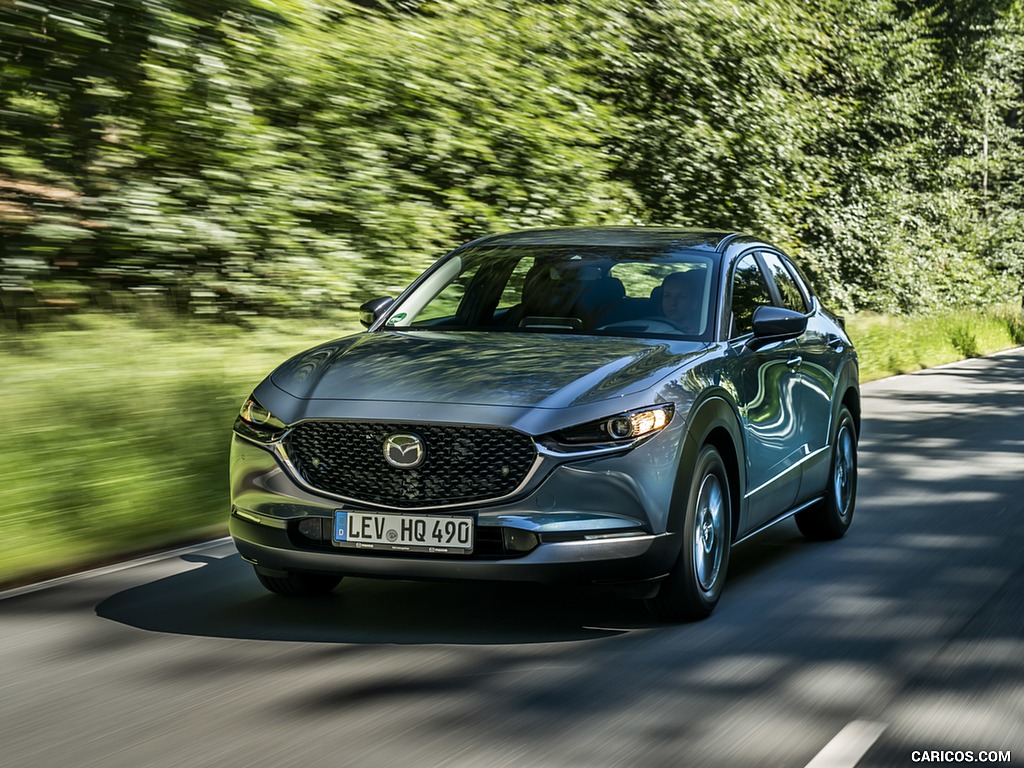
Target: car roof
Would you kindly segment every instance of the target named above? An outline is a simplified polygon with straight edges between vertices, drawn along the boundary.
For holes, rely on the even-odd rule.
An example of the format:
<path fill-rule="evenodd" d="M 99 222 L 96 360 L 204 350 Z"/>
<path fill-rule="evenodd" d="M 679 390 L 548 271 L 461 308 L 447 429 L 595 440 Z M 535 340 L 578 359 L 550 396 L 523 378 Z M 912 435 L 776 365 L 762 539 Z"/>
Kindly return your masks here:
<path fill-rule="evenodd" d="M 635 226 L 631 227 L 615 226 L 595 227 L 567 227 L 524 230 L 482 237 L 461 247 L 513 245 L 623 246 L 632 247 L 659 246 L 674 246 L 720 252 L 732 241 L 742 237 L 736 233 L 721 230 L 677 227 Z"/>

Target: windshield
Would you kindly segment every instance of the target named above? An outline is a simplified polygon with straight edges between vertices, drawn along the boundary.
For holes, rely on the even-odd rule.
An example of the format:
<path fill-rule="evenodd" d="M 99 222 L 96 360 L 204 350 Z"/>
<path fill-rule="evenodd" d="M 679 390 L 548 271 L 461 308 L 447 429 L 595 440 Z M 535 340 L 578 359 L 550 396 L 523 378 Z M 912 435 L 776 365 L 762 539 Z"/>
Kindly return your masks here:
<path fill-rule="evenodd" d="M 510 245 L 460 249 L 429 271 L 413 291 L 391 310 L 386 329 L 532 332 L 707 339 L 712 331 L 716 261 L 704 252 L 666 248 L 582 247 L 562 246 Z"/>

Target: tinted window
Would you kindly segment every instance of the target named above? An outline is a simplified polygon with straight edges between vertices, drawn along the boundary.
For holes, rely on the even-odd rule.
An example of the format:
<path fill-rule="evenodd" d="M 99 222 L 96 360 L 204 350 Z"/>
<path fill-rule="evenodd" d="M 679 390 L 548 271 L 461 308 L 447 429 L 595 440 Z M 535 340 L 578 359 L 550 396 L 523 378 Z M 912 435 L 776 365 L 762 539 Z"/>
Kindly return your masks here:
<path fill-rule="evenodd" d="M 777 286 L 784 307 L 804 314 L 809 311 L 804 294 L 800 289 L 793 277 L 776 254 L 763 252 L 762 256 L 768 268 L 769 273 Z"/>
<path fill-rule="evenodd" d="M 753 331 L 752 320 L 754 312 L 759 306 L 771 306 L 773 302 L 762 272 L 753 254 L 748 254 L 738 261 L 734 271 L 732 293 L 733 336 L 738 336 Z"/>

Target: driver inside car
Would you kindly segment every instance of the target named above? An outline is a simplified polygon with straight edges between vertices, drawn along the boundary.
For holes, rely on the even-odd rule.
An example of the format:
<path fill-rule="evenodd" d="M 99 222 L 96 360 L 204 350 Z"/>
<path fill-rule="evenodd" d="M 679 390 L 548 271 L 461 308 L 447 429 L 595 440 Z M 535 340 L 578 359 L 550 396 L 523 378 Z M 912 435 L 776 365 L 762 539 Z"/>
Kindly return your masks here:
<path fill-rule="evenodd" d="M 702 330 L 702 312 L 703 306 L 704 270 L 692 270 L 675 272 L 665 277 L 661 286 L 660 311 L 667 321 L 684 334 L 700 334 Z"/>

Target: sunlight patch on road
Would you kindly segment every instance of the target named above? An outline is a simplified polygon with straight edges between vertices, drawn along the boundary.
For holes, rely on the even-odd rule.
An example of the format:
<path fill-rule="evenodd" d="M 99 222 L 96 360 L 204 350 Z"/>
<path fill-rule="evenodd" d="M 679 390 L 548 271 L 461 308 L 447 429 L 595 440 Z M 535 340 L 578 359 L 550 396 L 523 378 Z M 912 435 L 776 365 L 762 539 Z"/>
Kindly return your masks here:
<path fill-rule="evenodd" d="M 926 534 L 913 534 L 898 538 L 895 543 L 907 547 L 929 549 L 948 549 L 953 550 L 997 548 L 1001 542 L 995 537 L 989 536 L 973 536 Z"/>
<path fill-rule="evenodd" d="M 795 699 L 806 702 L 816 707 L 856 706 L 857 702 L 880 696 L 893 685 L 888 676 L 867 665 L 844 662 L 832 662 L 808 665 L 786 683 L 787 690 L 791 692 Z"/>
<path fill-rule="evenodd" d="M 769 681 L 783 669 L 792 660 L 778 656 L 748 656 L 733 656 L 710 661 L 685 675 L 682 682 L 691 685 L 734 686 L 749 686 Z"/>

